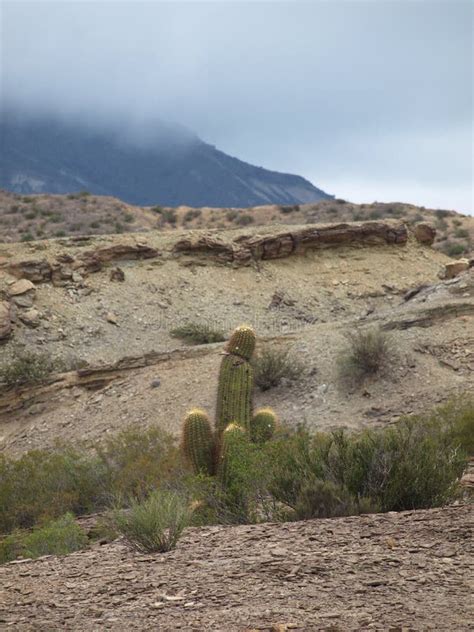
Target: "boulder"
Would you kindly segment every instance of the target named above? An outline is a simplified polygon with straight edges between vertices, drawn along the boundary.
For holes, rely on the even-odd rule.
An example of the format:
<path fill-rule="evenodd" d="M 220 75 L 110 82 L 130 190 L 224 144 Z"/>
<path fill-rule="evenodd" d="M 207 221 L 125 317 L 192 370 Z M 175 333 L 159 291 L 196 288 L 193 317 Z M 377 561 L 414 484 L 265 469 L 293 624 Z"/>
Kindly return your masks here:
<path fill-rule="evenodd" d="M 27 293 L 31 291 L 35 292 L 36 289 L 33 283 L 27 279 L 23 278 L 19 280 L 12 283 L 8 289 L 8 295 L 11 297 L 22 295 Z"/>
<path fill-rule="evenodd" d="M 414 230 L 414 235 L 417 241 L 423 244 L 430 245 L 434 242 L 436 235 L 436 230 L 434 226 L 426 222 L 420 222 L 415 225 Z"/>
<path fill-rule="evenodd" d="M 11 306 L 9 302 L 5 301 L 0 301 L 0 340 L 4 340 L 10 336 L 12 328 L 11 319 Z"/>
<path fill-rule="evenodd" d="M 34 308 L 31 308 L 24 311 L 20 312 L 18 316 L 21 321 L 26 325 L 33 328 L 38 326 L 40 322 L 40 314 L 38 310 Z"/>
<path fill-rule="evenodd" d="M 443 275 L 442 275 L 444 279 L 451 279 L 457 276 L 463 272 L 469 269 L 470 265 L 469 260 L 464 258 L 446 264 L 444 268 Z"/>

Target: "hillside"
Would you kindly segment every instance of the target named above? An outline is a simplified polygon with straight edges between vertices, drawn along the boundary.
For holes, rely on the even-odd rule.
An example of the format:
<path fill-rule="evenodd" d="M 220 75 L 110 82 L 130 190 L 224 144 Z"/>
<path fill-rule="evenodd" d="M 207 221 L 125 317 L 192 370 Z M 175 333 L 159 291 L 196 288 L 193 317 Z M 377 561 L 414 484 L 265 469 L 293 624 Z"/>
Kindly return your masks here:
<path fill-rule="evenodd" d="M 290 426 L 305 420 L 311 427 L 330 428 L 343 425 L 354 428 L 396 421 L 401 414 L 421 411 L 473 386 L 473 346 L 474 282 L 472 269 L 453 279 L 439 280 L 450 259 L 416 240 L 402 222 L 392 221 L 352 224 L 275 226 L 222 231 L 173 231 L 12 244 L 0 247 L 0 294 L 10 307 L 13 327 L 1 352 L 4 364 L 22 348 L 46 353 L 67 368 L 86 367 L 57 377 L 44 385 L 5 390 L 0 397 L 1 449 L 17 452 L 33 447 L 45 447 L 58 436 L 70 440 L 98 437 L 133 421 L 138 426 L 158 422 L 174 433 L 178 432 L 184 412 L 193 404 L 213 408 L 217 371 L 223 344 L 190 346 L 171 336 L 172 329 L 185 322 L 201 322 L 227 333 L 242 321 L 255 325 L 259 337 L 277 346 L 290 346 L 305 366 L 298 381 L 256 395 L 256 405 L 272 404 Z M 398 352 L 391 373 L 349 394 L 338 386 L 335 362 L 350 330 L 375 324 L 391 332 Z M 23 289 L 13 285 L 17 278 L 31 279 Z"/>
<path fill-rule="evenodd" d="M 180 206 L 176 208 L 159 206 L 145 207 L 130 205 L 114 197 L 93 195 L 86 192 L 63 195 L 20 195 L 0 190 L 0 242 L 28 241 L 55 237 L 146 232 L 151 230 L 170 231 L 177 229 L 208 229 L 225 230 L 248 226 L 261 226 L 277 224 L 303 224 L 335 222 L 339 221 L 348 222 L 399 218 L 412 225 L 422 221 L 431 223 L 436 229 L 435 248 L 451 257 L 470 256 L 474 255 L 474 217 L 442 209 L 429 209 L 401 203 L 378 203 L 357 205 L 343 200 L 323 200 L 314 204 L 286 205 L 271 205 L 243 208 L 221 208 Z"/>
<path fill-rule="evenodd" d="M 61 122 L 55 119 L 35 119 L 24 121 L 4 113 L 0 126 L 0 187 L 25 194 L 34 193 L 70 193 L 76 191 L 87 190 L 95 194 L 116 196 L 130 203 L 145 205 L 180 205 L 247 206 L 270 203 L 290 204 L 313 201 L 331 197 L 301 177 L 268 170 L 254 166 L 230 156 L 199 139 L 196 135 L 181 127 L 160 123 L 145 133 L 132 132 L 126 125 L 120 134 L 106 128 L 97 131 L 83 124 Z"/>
<path fill-rule="evenodd" d="M 463 632 L 472 629 L 469 586 L 472 567 L 472 506 L 459 506 L 450 508 L 281 524 L 189 529 L 175 551 L 162 555 L 140 555 L 128 551 L 120 541 L 61 558 L 47 556 L 36 561 L 24 560 L 0 567 L 3 594 L 0 598 L 0 623 L 22 631 L 60 629 L 75 630 L 133 630 L 158 629 L 163 632 L 207 630 L 233 632 L 286 632 L 290 630 L 348 632 L 359 630 L 449 630 Z"/>

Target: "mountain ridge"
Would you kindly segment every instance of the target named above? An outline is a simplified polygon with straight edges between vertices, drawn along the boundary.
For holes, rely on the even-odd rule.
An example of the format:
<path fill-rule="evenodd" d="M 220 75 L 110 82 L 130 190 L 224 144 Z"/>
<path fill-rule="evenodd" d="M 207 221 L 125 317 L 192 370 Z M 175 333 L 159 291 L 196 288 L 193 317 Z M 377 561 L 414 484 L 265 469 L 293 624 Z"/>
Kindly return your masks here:
<path fill-rule="evenodd" d="M 134 130 L 119 133 L 106 128 L 95 130 L 83 124 L 70 124 L 51 119 L 21 120 L 4 115 L 0 124 L 0 187 L 18 193 L 50 193 L 65 194 L 85 189 L 97 195 L 113 195 L 133 204 L 247 207 L 262 204 L 288 204 L 314 202 L 332 197 L 301 176 L 274 171 L 255 166 L 229 155 L 182 128 L 159 126 L 150 131 L 155 142 L 145 142 L 143 136 L 139 142 L 133 139 Z"/>

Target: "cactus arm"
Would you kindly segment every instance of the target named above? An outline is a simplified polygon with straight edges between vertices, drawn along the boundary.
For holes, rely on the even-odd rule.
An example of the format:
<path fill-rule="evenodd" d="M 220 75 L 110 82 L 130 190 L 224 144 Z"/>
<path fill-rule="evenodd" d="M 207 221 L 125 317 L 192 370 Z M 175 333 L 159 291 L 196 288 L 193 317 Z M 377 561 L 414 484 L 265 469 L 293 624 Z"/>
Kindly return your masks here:
<path fill-rule="evenodd" d="M 182 447 L 184 455 L 193 468 L 196 474 L 202 473 L 210 475 L 214 474 L 214 456 L 215 448 L 214 439 L 209 419 L 206 413 L 199 409 L 194 409 L 186 415 L 183 428 L 182 439 Z"/>

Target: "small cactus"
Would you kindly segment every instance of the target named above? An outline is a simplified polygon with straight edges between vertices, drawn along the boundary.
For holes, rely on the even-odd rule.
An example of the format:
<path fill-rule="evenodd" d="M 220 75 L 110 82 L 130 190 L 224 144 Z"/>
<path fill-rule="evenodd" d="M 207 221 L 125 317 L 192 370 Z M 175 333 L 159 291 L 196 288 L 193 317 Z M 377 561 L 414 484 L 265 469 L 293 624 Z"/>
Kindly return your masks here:
<path fill-rule="evenodd" d="M 256 341 L 256 335 L 254 330 L 249 326 L 243 325 L 236 328 L 232 334 L 229 340 L 226 348 L 228 353 L 242 357 L 246 360 L 250 360 L 255 349 Z"/>
<path fill-rule="evenodd" d="M 202 410 L 198 409 L 194 409 L 186 415 L 183 429 L 182 442 L 182 446 L 185 456 L 191 464 L 196 473 L 202 473 L 212 475 L 214 472 L 214 439 L 208 415 Z"/>
<path fill-rule="evenodd" d="M 272 438 L 277 426 L 277 417 L 274 411 L 270 408 L 263 408 L 258 410 L 257 410 L 252 419 L 250 425 L 250 433 L 251 441 L 255 443 L 263 443 Z"/>

